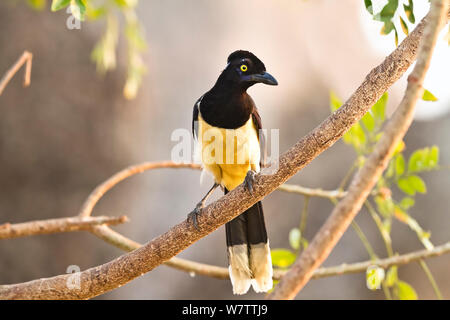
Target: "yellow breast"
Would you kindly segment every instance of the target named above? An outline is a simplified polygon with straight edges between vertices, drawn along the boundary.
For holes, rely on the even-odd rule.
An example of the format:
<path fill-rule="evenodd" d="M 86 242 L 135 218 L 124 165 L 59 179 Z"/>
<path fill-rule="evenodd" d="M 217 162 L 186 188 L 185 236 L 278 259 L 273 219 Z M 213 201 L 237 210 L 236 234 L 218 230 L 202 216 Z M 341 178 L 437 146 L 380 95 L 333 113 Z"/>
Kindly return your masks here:
<path fill-rule="evenodd" d="M 257 172 L 260 170 L 259 164 L 260 160 L 260 149 L 258 137 L 258 132 L 253 123 L 252 117 L 242 126 L 236 129 L 227 129 L 214 127 L 205 122 L 199 113 L 198 134 L 199 132 L 198 141 L 200 145 L 201 159 L 204 168 L 212 174 L 217 182 L 229 190 L 232 190 L 243 182 L 248 171 L 253 170 Z"/>

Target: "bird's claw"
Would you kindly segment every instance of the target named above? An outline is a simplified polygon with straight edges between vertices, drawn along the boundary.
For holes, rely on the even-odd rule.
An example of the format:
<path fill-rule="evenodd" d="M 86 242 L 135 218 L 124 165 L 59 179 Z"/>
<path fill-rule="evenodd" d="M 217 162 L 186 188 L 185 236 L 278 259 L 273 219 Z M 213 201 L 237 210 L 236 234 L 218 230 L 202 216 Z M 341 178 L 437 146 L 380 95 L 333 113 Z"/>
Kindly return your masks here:
<path fill-rule="evenodd" d="M 195 228 L 198 230 L 199 230 L 198 223 L 198 216 L 201 212 L 203 207 L 202 203 L 198 203 L 194 210 L 189 213 L 187 217 L 188 221 L 191 219 Z"/>
<path fill-rule="evenodd" d="M 255 181 L 255 178 L 256 172 L 252 170 L 249 170 L 245 178 L 245 185 L 248 190 L 250 193 L 251 195 L 253 192 L 253 185 Z"/>

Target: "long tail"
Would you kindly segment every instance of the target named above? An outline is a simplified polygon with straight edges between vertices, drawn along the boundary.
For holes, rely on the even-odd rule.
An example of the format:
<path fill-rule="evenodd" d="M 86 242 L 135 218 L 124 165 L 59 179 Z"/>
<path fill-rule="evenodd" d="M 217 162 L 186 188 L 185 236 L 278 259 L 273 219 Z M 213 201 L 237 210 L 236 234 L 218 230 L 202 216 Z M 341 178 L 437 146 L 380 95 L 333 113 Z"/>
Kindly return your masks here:
<path fill-rule="evenodd" d="M 226 224 L 226 236 L 228 252 L 229 265 L 229 272 L 233 288 L 233 294 L 245 294 L 249 289 L 251 284 L 256 292 L 266 292 L 271 289 L 273 285 L 272 278 L 273 273 L 268 239 L 264 221 L 263 211 L 261 202 L 257 202 L 256 204 L 234 219 Z"/>

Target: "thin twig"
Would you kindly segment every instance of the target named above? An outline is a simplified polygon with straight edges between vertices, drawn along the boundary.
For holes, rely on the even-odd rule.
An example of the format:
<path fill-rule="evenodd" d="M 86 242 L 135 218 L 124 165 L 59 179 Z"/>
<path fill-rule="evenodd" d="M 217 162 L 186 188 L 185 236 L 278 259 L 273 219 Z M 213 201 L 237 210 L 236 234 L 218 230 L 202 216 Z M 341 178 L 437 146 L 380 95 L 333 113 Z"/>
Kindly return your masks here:
<path fill-rule="evenodd" d="M 342 264 L 341 266 L 319 269 L 313 273 L 315 278 L 319 277 L 344 274 L 364 272 L 371 266 L 378 266 L 384 269 L 388 269 L 390 266 L 399 265 L 403 265 L 423 259 L 439 256 L 450 252 L 450 242 L 440 246 L 436 246 L 433 250 L 422 250 L 413 252 L 406 254 L 395 256 L 389 258 L 378 260 L 373 261 L 373 260 L 357 263 L 349 264 Z"/>
<path fill-rule="evenodd" d="M 314 279 L 319 279 L 327 277 L 336 276 L 347 274 L 366 272 L 367 268 L 373 266 L 378 266 L 385 269 L 395 265 L 404 265 L 430 258 L 439 256 L 450 253 L 450 242 L 436 247 L 432 250 L 422 250 L 383 259 L 370 260 L 362 262 L 347 264 L 347 263 L 336 266 L 320 268 L 315 270 L 312 277 Z M 229 279 L 229 274 L 227 268 L 210 265 L 184 260 L 184 262 L 177 261 L 178 258 L 172 258 L 176 263 L 169 265 L 177 269 L 191 273 L 207 276 L 219 279 Z M 273 280 L 280 280 L 290 270 L 285 270 L 275 269 L 273 275 Z"/>
<path fill-rule="evenodd" d="M 84 217 L 90 216 L 93 209 L 96 204 L 104 194 L 116 185 L 121 181 L 127 178 L 142 172 L 149 170 L 163 168 L 183 168 L 200 169 L 199 165 L 191 163 L 177 163 L 170 161 L 166 161 L 164 162 L 147 162 L 131 166 L 126 168 L 115 174 L 107 180 L 94 189 L 84 203 L 80 211 L 79 216 Z"/>
<path fill-rule="evenodd" d="M 330 216 L 318 232 L 309 246 L 300 256 L 291 268 L 290 272 L 286 274 L 268 297 L 270 299 L 293 299 L 309 280 L 312 276 L 314 271 L 322 264 L 359 211 L 373 187 L 386 167 L 398 143 L 404 136 L 412 121 L 416 103 L 423 93 L 422 84 L 429 66 L 431 58 L 440 30 L 444 26 L 448 12 L 448 1 L 433 0 L 431 4 L 430 12 L 426 18 L 426 24 L 419 51 L 417 63 L 408 78 L 408 85 L 404 97 L 399 106 L 385 127 L 384 133 L 372 152 L 351 182 L 347 195 L 341 200 L 333 210 Z"/>
<path fill-rule="evenodd" d="M 357 234 L 367 251 L 371 259 L 374 260 L 378 259 L 378 257 L 375 252 L 373 248 L 368 240 L 366 236 L 358 224 L 353 220 L 351 224 L 353 228 Z"/>
<path fill-rule="evenodd" d="M 54 219 L 40 220 L 22 223 L 13 224 L 7 223 L 0 225 L 0 239 L 8 239 L 29 236 L 67 232 L 70 232 L 86 230 L 90 230 L 93 226 L 102 225 L 115 225 L 127 222 L 128 218 L 125 216 L 115 217 L 100 216 L 96 217 L 89 217 L 85 218 L 75 217 Z"/>
<path fill-rule="evenodd" d="M 431 272 L 431 271 L 425 262 L 424 259 L 420 259 L 419 262 L 419 263 L 421 267 L 424 271 L 436 295 L 438 300 L 443 300 L 443 297 L 441 292 Z"/>
<path fill-rule="evenodd" d="M 393 256 L 393 251 L 391 238 L 389 232 L 386 231 L 383 225 L 383 223 L 380 217 L 373 206 L 372 205 L 368 199 L 364 204 L 375 223 L 380 233 L 386 248 L 387 253 L 389 257 Z"/>
<path fill-rule="evenodd" d="M 346 193 L 345 191 L 335 190 L 325 190 L 318 188 L 314 189 L 312 188 L 308 188 L 297 185 L 289 184 L 284 184 L 280 186 L 279 185 L 278 190 L 287 192 L 300 194 L 305 196 L 316 197 L 328 198 L 331 199 L 340 198 L 344 197 Z"/>
<path fill-rule="evenodd" d="M 304 231 L 305 231 L 308 214 L 308 212 L 310 196 L 304 196 L 304 202 L 299 226 L 300 234 L 303 239 L 304 236 Z"/>
<path fill-rule="evenodd" d="M 357 169 L 358 163 L 357 161 L 354 161 L 352 165 L 342 180 L 338 188 L 338 190 L 345 190 L 348 181 L 352 176 L 353 174 L 355 169 Z"/>
<path fill-rule="evenodd" d="M 26 63 L 23 86 L 26 87 L 30 85 L 31 81 L 32 55 L 32 53 L 25 51 L 12 67 L 7 71 L 0 81 L 0 96 L 1 96 L 8 83 L 24 64 Z"/>

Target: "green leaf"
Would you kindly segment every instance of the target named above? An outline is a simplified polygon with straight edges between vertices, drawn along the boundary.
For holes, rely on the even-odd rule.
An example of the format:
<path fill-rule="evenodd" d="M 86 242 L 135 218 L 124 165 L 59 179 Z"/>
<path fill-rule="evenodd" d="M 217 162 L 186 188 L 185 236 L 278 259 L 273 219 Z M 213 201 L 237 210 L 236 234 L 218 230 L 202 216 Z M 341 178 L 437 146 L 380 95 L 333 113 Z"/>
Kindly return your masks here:
<path fill-rule="evenodd" d="M 390 218 L 386 218 L 385 220 L 384 218 L 382 225 L 382 229 L 388 234 L 390 234 L 392 225 L 392 220 Z"/>
<path fill-rule="evenodd" d="M 439 99 L 435 97 L 431 92 L 426 89 L 424 89 L 424 94 L 423 92 L 422 100 L 427 101 L 436 101 Z"/>
<path fill-rule="evenodd" d="M 403 140 L 401 140 L 397 145 L 394 151 L 393 156 L 395 156 L 404 150 L 405 146 L 405 144 Z"/>
<path fill-rule="evenodd" d="M 100 18 L 105 16 L 107 8 L 103 6 L 97 7 L 93 7 L 90 2 L 87 2 L 86 5 L 86 16 L 91 20 L 96 20 Z"/>
<path fill-rule="evenodd" d="M 391 216 L 393 212 L 395 207 L 394 203 L 391 198 L 384 199 L 384 198 L 380 196 L 376 196 L 375 199 L 375 201 L 377 205 L 378 211 L 385 217 L 389 217 Z"/>
<path fill-rule="evenodd" d="M 271 254 L 272 262 L 273 265 L 281 268 L 285 268 L 288 267 L 294 263 L 296 258 L 296 255 L 289 250 L 285 249 L 273 249 L 275 250 L 271 250 Z"/>
<path fill-rule="evenodd" d="M 116 66 L 116 54 L 115 52 L 117 44 L 119 34 L 118 28 L 119 28 L 117 19 L 115 15 L 109 14 L 106 19 L 106 29 L 104 34 L 100 40 L 96 45 L 94 49 L 91 54 L 91 58 L 96 64 L 98 73 L 104 73 L 115 68 Z"/>
<path fill-rule="evenodd" d="M 400 18 L 400 23 L 402 30 L 404 33 L 404 34 L 408 36 L 409 34 L 409 32 L 408 27 L 406 23 L 403 19 L 402 17 L 398 17 Z"/>
<path fill-rule="evenodd" d="M 304 250 L 307 249 L 307 248 L 309 244 L 308 240 L 304 238 L 301 238 L 301 245 Z"/>
<path fill-rule="evenodd" d="M 399 204 L 402 209 L 407 210 L 413 206 L 414 206 L 415 202 L 416 201 L 412 198 L 408 197 L 404 197 Z"/>
<path fill-rule="evenodd" d="M 71 2 L 71 0 L 53 0 L 52 3 L 51 7 L 51 11 L 57 11 L 62 9 L 68 6 Z"/>
<path fill-rule="evenodd" d="M 425 183 L 420 177 L 415 175 L 412 175 L 408 177 L 408 181 L 409 185 L 413 187 L 415 191 L 422 193 L 426 193 L 426 187 Z"/>
<path fill-rule="evenodd" d="M 366 113 L 361 120 L 365 127 L 369 132 L 372 132 L 374 130 L 375 126 L 375 122 L 374 118 L 371 113 L 370 111 Z"/>
<path fill-rule="evenodd" d="M 415 195 L 416 191 L 415 189 L 410 183 L 408 179 L 409 178 L 401 178 L 397 181 L 397 185 L 400 190 L 409 195 Z"/>
<path fill-rule="evenodd" d="M 418 149 L 410 156 L 408 166 L 408 171 L 412 173 L 415 172 L 420 172 L 433 169 L 437 167 L 439 160 L 439 148 L 436 146 L 432 146 L 434 147 L 428 148 Z"/>
<path fill-rule="evenodd" d="M 402 154 L 398 154 L 396 157 L 395 164 L 397 178 L 398 177 L 402 175 L 404 175 L 403 174 L 405 170 L 405 162 L 404 158 Z"/>
<path fill-rule="evenodd" d="M 383 26 L 380 32 L 383 35 L 388 35 L 391 31 L 395 29 L 395 25 L 390 21 L 386 21 Z"/>
<path fill-rule="evenodd" d="M 417 300 L 418 298 L 417 294 L 413 287 L 404 281 L 398 280 L 397 282 L 398 296 L 400 300 Z"/>
<path fill-rule="evenodd" d="M 431 169 L 435 168 L 438 164 L 439 160 L 439 148 L 436 146 L 432 146 L 427 156 L 425 161 L 428 168 Z"/>
<path fill-rule="evenodd" d="M 396 166 L 395 162 L 397 162 L 393 159 L 392 158 L 389 162 L 389 164 L 386 171 L 385 172 L 386 177 L 389 178 L 393 177 L 394 173 L 395 173 L 395 168 Z"/>
<path fill-rule="evenodd" d="M 38 10 L 43 10 L 45 7 L 47 3 L 47 0 L 27 0 L 28 5 L 32 7 L 33 9 Z"/>
<path fill-rule="evenodd" d="M 396 11 L 398 6 L 398 0 L 388 0 L 388 2 L 383 8 L 379 14 L 375 15 L 374 19 L 379 21 L 390 22 L 395 14 Z"/>
<path fill-rule="evenodd" d="M 385 272 L 383 268 L 376 266 L 372 266 L 366 269 L 366 283 L 367 287 L 371 290 L 376 290 L 380 288 L 381 284 L 384 279 L 385 275 Z"/>
<path fill-rule="evenodd" d="M 342 105 L 343 104 L 339 97 L 334 93 L 336 92 L 330 91 L 330 108 L 332 112 L 333 112 L 340 108 Z"/>
<path fill-rule="evenodd" d="M 289 235 L 289 242 L 292 248 L 296 250 L 298 250 L 300 247 L 301 233 L 299 229 L 298 228 L 294 228 L 290 230 Z"/>
<path fill-rule="evenodd" d="M 426 167 L 426 163 L 427 153 L 426 149 L 417 149 L 410 157 L 408 163 L 408 171 L 411 172 L 417 172 L 421 171 Z"/>
<path fill-rule="evenodd" d="M 133 8 L 137 5 L 138 1 L 139 0 L 115 0 L 116 5 L 122 8 Z"/>
<path fill-rule="evenodd" d="M 372 1 L 370 0 L 364 0 L 365 5 L 366 9 L 369 13 L 373 15 L 373 10 Z"/>
<path fill-rule="evenodd" d="M 348 132 L 344 134 L 343 139 L 347 144 L 351 144 L 357 151 L 361 149 L 365 144 L 366 142 L 366 136 L 359 122 L 352 126 Z"/>
<path fill-rule="evenodd" d="M 85 0 L 71 0 L 70 6 L 72 14 L 75 18 L 81 21 L 84 21 L 85 19 L 86 7 L 84 1 Z"/>
<path fill-rule="evenodd" d="M 415 17 L 413 11 L 413 2 L 414 1 L 410 0 L 408 1 L 408 5 L 405 4 L 403 5 L 405 13 L 409 21 L 414 24 L 415 22 Z"/>
<path fill-rule="evenodd" d="M 129 45 L 129 47 L 132 47 L 138 50 L 143 51 L 147 48 L 147 46 L 146 42 L 142 33 L 141 27 L 137 22 L 133 22 L 131 23 L 127 23 L 125 30 L 125 34 L 127 38 Z"/>
<path fill-rule="evenodd" d="M 391 287 L 392 287 L 397 283 L 398 279 L 398 267 L 394 265 L 389 268 L 386 275 L 386 286 Z"/>
<path fill-rule="evenodd" d="M 395 37 L 395 46 L 398 46 L 399 40 L 397 29 L 394 27 Z"/>
<path fill-rule="evenodd" d="M 416 192 L 425 193 L 426 193 L 426 187 L 425 183 L 419 176 L 415 175 L 409 175 L 409 176 L 401 178 L 397 181 L 397 186 L 404 192 L 409 195 L 415 195 Z"/>
<path fill-rule="evenodd" d="M 378 122 L 383 123 L 385 119 L 385 111 L 388 98 L 388 94 L 386 91 L 381 97 L 374 105 L 371 109 L 375 119 Z"/>

